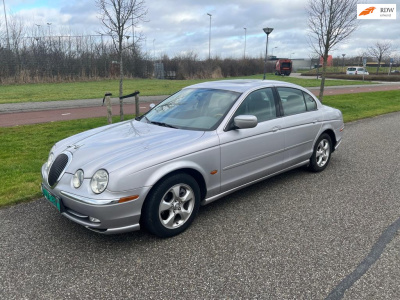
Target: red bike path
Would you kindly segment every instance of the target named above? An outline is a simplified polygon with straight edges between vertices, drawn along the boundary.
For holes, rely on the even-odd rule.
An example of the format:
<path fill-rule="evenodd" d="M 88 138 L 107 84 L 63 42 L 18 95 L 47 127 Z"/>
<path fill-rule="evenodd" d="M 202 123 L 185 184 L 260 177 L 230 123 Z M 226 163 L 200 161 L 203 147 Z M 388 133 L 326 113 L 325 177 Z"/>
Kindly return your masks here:
<path fill-rule="evenodd" d="M 44 123 L 67 120 L 81 119 L 97 117 L 106 117 L 107 113 L 106 106 L 98 106 L 71 108 L 56 109 L 36 111 L 12 112 L 0 112 L 0 127 L 10 127 L 31 124 Z M 393 84 L 360 85 L 356 86 L 336 87 L 325 87 L 324 95 L 330 95 L 347 94 L 367 92 L 383 91 L 396 90 L 400 90 L 400 83 Z M 124 114 L 126 115 L 135 114 L 135 104 L 124 104 Z M 143 113 L 149 110 L 149 106 L 151 102 L 140 102 L 140 113 Z M 112 111 L 113 115 L 119 116 L 119 105 L 112 105 Z M 318 95 L 319 91 L 319 88 L 308 88 L 314 95 Z"/>

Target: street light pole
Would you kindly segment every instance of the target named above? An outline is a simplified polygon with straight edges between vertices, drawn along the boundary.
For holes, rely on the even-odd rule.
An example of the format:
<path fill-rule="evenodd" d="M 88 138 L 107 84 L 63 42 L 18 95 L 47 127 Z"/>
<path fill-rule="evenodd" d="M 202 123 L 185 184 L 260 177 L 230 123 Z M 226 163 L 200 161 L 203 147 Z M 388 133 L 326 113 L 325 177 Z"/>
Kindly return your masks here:
<path fill-rule="evenodd" d="M 49 37 L 51 36 L 51 27 L 49 27 L 53 24 L 48 22 L 47 25 L 48 25 Z"/>
<path fill-rule="evenodd" d="M 48 37 L 50 46 L 51 48 L 51 24 L 53 23 L 47 22 L 48 30 L 48 34 L 49 36 Z"/>
<path fill-rule="evenodd" d="M 245 36 L 244 51 L 244 60 L 246 57 L 246 46 L 247 32 L 247 28 L 244 28 L 245 32 Z"/>
<path fill-rule="evenodd" d="M 344 58 L 346 54 L 342 54 L 342 58 L 343 56 L 342 61 L 342 72 L 344 72 Z"/>
<path fill-rule="evenodd" d="M 279 48 L 277 47 L 278 46 L 272 48 L 272 55 L 270 56 L 274 56 L 273 51 L 274 53 L 274 49 Z"/>
<path fill-rule="evenodd" d="M 153 39 L 153 51 L 154 61 L 156 61 L 156 57 L 155 46 L 155 39 Z"/>
<path fill-rule="evenodd" d="M 268 39 L 269 35 L 273 30 L 273 28 L 263 28 L 263 31 L 267 34 L 266 47 L 266 52 L 264 66 L 264 73 L 263 80 L 265 80 L 266 76 L 267 59 L 268 49 Z"/>
<path fill-rule="evenodd" d="M 5 1 L 3 0 L 3 5 L 5 20 L 6 28 L 7 38 L 7 42 L 8 50 L 10 50 L 10 42 L 9 38 L 8 23 L 6 13 Z"/>
<path fill-rule="evenodd" d="M 209 61 L 211 58 L 211 21 L 212 15 L 209 13 L 206 14 L 210 17 L 209 33 Z"/>
<path fill-rule="evenodd" d="M 41 25 L 39 24 L 35 24 L 37 27 L 38 31 L 38 35 L 40 38 L 40 32 L 41 34 L 40 29 Z"/>

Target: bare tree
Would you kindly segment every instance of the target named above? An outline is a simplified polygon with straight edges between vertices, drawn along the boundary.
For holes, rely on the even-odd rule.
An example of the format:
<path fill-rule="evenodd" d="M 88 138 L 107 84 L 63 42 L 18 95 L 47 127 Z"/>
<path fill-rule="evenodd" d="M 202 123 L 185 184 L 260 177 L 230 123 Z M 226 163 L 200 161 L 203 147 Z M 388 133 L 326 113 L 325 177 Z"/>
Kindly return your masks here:
<path fill-rule="evenodd" d="M 326 70 L 329 51 L 333 49 L 337 44 L 343 41 L 351 35 L 356 29 L 358 25 L 356 17 L 357 17 L 357 0 L 310 0 L 308 4 L 308 21 L 310 44 L 314 51 L 320 55 L 323 59 L 323 66 L 319 97 L 322 102 L 326 74 Z"/>
<path fill-rule="evenodd" d="M 385 57 L 385 56 L 389 55 L 392 50 L 392 45 L 390 41 L 384 41 L 382 42 L 376 42 L 373 46 L 368 48 L 368 54 L 378 60 L 377 71 L 376 69 L 376 74 L 378 74 L 381 62 Z"/>
<path fill-rule="evenodd" d="M 24 37 L 25 31 L 25 27 L 22 19 L 18 16 L 12 15 L 10 19 L 11 19 L 9 23 L 10 30 L 10 43 L 13 50 L 18 54 L 18 52 L 21 42 L 23 35 Z"/>
<path fill-rule="evenodd" d="M 105 34 L 109 35 L 112 37 L 115 49 L 117 53 L 120 68 L 119 72 L 120 76 L 119 89 L 119 96 L 123 97 L 123 62 L 124 38 L 126 37 L 126 33 L 132 26 L 136 26 L 140 21 L 144 21 L 147 11 L 144 0 L 96 0 L 96 3 L 100 10 L 101 16 L 101 20 L 105 28 Z M 123 105 L 123 100 L 120 98 L 120 118 L 122 122 L 124 120 Z M 133 36 L 131 41 L 135 43 Z"/>
<path fill-rule="evenodd" d="M 3 38 L 4 32 L 3 34 L 2 21 L 0 18 L 0 44 Z"/>

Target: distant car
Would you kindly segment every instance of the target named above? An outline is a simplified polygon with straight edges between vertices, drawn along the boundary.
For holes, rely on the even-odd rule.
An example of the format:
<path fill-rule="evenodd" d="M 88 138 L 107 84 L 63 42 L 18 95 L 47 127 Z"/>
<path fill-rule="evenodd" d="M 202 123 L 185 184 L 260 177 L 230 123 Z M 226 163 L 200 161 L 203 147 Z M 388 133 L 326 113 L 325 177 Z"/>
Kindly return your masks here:
<path fill-rule="evenodd" d="M 63 216 L 98 233 L 109 234 L 138 230 L 142 226 L 157 236 L 168 237 L 181 233 L 190 225 L 195 217 L 200 205 L 205 205 L 242 188 L 280 173 L 302 166 L 308 166 L 314 172 L 323 171 L 328 165 L 332 154 L 341 142 L 344 125 L 340 110 L 324 105 L 306 89 L 293 84 L 276 81 L 244 80 L 228 80 L 202 83 L 187 87 L 169 97 L 145 114 L 135 119 L 90 130 L 57 142 L 51 149 L 48 160 L 42 167 L 42 192 Z"/>
<path fill-rule="evenodd" d="M 391 73 L 400 73 L 400 71 L 398 70 L 392 70 Z"/>
<path fill-rule="evenodd" d="M 360 67 L 348 67 L 346 71 L 346 75 L 369 75 L 369 73 L 366 68 Z"/>

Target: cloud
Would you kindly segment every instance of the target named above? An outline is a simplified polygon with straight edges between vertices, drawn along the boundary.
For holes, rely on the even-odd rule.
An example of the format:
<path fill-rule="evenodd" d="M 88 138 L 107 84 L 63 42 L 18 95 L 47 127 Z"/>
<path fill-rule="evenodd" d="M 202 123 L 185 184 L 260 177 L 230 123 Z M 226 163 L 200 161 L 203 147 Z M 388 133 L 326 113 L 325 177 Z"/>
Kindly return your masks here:
<path fill-rule="evenodd" d="M 274 30 L 269 37 L 269 51 L 274 51 L 274 55 L 286 57 L 293 53 L 292 57 L 300 57 L 307 58 L 312 49 L 308 46 L 307 29 L 307 14 L 306 7 L 309 0 L 186 0 L 173 0 L 153 1 L 147 0 L 146 5 L 148 9 L 147 22 L 141 23 L 135 30 L 136 34 L 141 31 L 147 38 L 142 44 L 143 50 L 158 56 L 164 54 L 173 55 L 192 51 L 202 58 L 208 58 L 209 34 L 210 18 L 207 13 L 212 14 L 211 23 L 211 54 L 223 57 L 241 57 L 244 51 L 245 27 L 247 28 L 246 49 L 246 56 L 264 56 L 266 36 L 261 28 L 273 26 Z M 95 1 L 70 0 L 67 2 L 59 0 L 42 0 L 39 7 L 32 7 L 34 0 L 14 0 L 15 6 L 8 4 L 9 9 L 17 9 L 29 25 L 42 24 L 45 29 L 47 22 L 52 22 L 51 31 L 53 35 L 62 33 L 67 30 L 80 34 L 96 34 L 102 30 Z M 364 20 L 360 22 L 359 28 L 346 42 L 339 45 L 330 53 L 335 57 L 344 53 L 348 56 L 360 54 L 359 52 L 378 40 L 392 40 L 394 45 L 400 46 L 400 38 L 398 31 L 400 18 L 398 13 L 397 20 Z M 373 0 L 377 3 L 385 3 L 386 0 Z M 26 8 L 22 7 L 22 3 L 26 3 Z"/>

